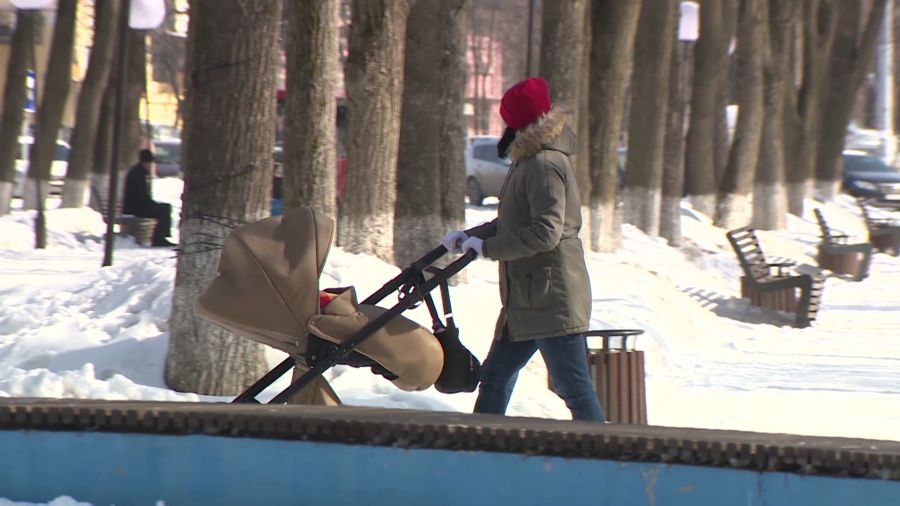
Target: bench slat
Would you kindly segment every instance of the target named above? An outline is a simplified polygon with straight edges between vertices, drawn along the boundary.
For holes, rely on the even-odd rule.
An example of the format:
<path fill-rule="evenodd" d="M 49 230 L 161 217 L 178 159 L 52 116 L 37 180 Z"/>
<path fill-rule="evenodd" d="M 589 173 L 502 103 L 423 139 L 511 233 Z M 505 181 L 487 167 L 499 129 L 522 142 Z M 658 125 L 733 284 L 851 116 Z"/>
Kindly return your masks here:
<path fill-rule="evenodd" d="M 751 303 L 772 309 L 795 313 L 795 326 L 807 327 L 817 314 L 823 279 L 819 274 L 799 274 L 788 272 L 782 273 L 780 266 L 777 274 L 772 272 L 773 265 L 766 258 L 754 229 L 750 227 L 743 227 L 725 233 L 745 274 L 742 286 L 742 296 L 750 297 Z M 798 288 L 800 292 L 799 298 L 795 295 Z M 777 264 L 785 267 L 790 264 Z"/>

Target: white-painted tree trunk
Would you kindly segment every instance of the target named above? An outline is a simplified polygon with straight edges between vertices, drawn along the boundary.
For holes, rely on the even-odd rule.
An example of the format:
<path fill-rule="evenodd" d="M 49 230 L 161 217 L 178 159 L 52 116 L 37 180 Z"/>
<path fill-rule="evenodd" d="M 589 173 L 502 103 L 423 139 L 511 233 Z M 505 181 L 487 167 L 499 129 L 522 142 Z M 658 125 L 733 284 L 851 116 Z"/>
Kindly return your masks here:
<path fill-rule="evenodd" d="M 393 247 L 394 213 L 392 212 L 394 199 L 390 198 L 391 209 L 384 212 L 379 212 L 365 216 L 351 216 L 347 214 L 342 215 L 339 220 L 338 231 L 339 245 L 351 252 L 372 254 L 387 262 L 393 262 Z"/>
<path fill-rule="evenodd" d="M 623 191 L 624 203 L 624 212 L 623 219 L 625 223 L 635 225 L 649 235 L 658 237 L 660 226 L 661 197 L 661 190 L 657 188 L 635 187 L 630 188 L 626 187 Z"/>
<path fill-rule="evenodd" d="M 818 200 L 825 202 L 833 200 L 840 192 L 840 181 L 826 181 L 816 180 L 815 183 L 814 197 Z"/>
<path fill-rule="evenodd" d="M 61 202 L 60 207 L 65 208 L 80 208 L 85 206 L 88 202 L 89 193 L 88 189 L 88 180 L 84 179 L 66 179 L 61 196 Z"/>
<path fill-rule="evenodd" d="M 589 234 L 584 236 L 591 238 L 588 242 L 591 250 L 599 252 L 613 252 L 617 250 L 621 244 L 621 231 L 622 211 L 621 206 L 613 206 L 611 202 L 603 202 L 597 201 L 590 207 Z"/>
<path fill-rule="evenodd" d="M 805 211 L 804 206 L 805 200 L 811 196 L 811 182 L 808 180 L 801 183 L 787 183 L 787 194 L 788 198 L 789 212 L 797 216 L 803 216 Z"/>
<path fill-rule="evenodd" d="M 436 231 L 446 231 L 447 229 L 443 219 L 439 216 L 430 213 L 414 217 L 408 216 L 397 218 L 395 222 L 395 230 L 402 230 L 404 235 L 410 237 L 417 238 L 419 244 L 423 244 L 425 248 L 434 248 L 438 246 L 444 234 Z M 408 259 L 417 258 L 425 254 L 427 250 L 421 251 L 410 251 L 401 256 Z"/>
<path fill-rule="evenodd" d="M 682 244 L 683 237 L 681 223 L 681 198 L 669 195 L 663 196 L 661 204 L 661 236 L 666 238 L 671 246 L 677 247 Z"/>
<path fill-rule="evenodd" d="M 0 181 L 0 216 L 7 214 L 10 212 L 12 196 L 14 187 L 14 183 L 2 181 Z"/>
<path fill-rule="evenodd" d="M 752 202 L 753 210 L 752 217 L 752 225 L 756 228 L 767 230 L 780 230 L 786 228 L 787 201 L 787 197 L 785 189 L 783 185 L 775 184 L 755 184 Z"/>
<path fill-rule="evenodd" d="M 580 237 L 582 240 L 584 249 L 589 250 L 593 249 L 592 244 L 593 237 L 591 231 L 591 209 L 589 205 L 584 205 L 581 207 L 582 225 L 580 233 Z"/>
<path fill-rule="evenodd" d="M 36 180 L 26 176 L 22 195 L 23 203 L 23 209 L 28 210 L 32 210 L 37 209 L 37 205 L 38 201 L 37 196 L 37 189 Z M 49 194 L 49 181 L 45 180 L 41 180 L 42 193 L 45 200 L 45 209 L 46 207 L 46 198 Z"/>
<path fill-rule="evenodd" d="M 719 204 L 718 220 L 715 225 L 728 230 L 742 227 L 748 225 L 751 219 L 750 197 L 748 195 L 731 193 L 726 195 Z"/>
<path fill-rule="evenodd" d="M 688 196 L 688 201 L 695 210 L 705 215 L 711 219 L 715 217 L 716 201 L 717 199 L 715 194 L 705 194 L 703 195 L 696 195 Z"/>

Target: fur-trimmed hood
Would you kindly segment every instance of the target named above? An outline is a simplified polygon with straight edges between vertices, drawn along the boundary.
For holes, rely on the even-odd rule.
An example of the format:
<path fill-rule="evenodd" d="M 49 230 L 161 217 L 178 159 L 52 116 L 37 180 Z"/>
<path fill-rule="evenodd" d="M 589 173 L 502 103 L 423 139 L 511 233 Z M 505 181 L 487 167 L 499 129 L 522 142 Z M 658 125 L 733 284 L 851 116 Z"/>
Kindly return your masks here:
<path fill-rule="evenodd" d="M 509 157 L 514 163 L 532 156 L 542 149 L 549 148 L 562 152 L 567 155 L 575 154 L 578 150 L 578 143 L 574 134 L 566 124 L 568 112 L 553 107 L 546 115 L 524 128 L 517 131 L 515 139 L 510 146 Z"/>

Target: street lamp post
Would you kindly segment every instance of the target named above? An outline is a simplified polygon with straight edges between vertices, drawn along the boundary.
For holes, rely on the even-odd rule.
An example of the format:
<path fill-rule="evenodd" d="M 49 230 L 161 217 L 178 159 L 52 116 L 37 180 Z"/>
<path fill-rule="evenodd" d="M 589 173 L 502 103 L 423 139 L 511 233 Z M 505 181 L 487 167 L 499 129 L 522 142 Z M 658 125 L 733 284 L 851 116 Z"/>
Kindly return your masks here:
<path fill-rule="evenodd" d="M 680 47 L 680 62 L 674 62 L 681 66 L 680 92 L 682 100 L 681 117 L 682 128 L 684 127 L 685 119 L 691 117 L 685 111 L 688 107 L 690 96 L 690 80 L 693 68 L 692 47 L 699 35 L 699 5 L 694 1 L 682 1 L 679 5 L 678 39 Z"/>
<path fill-rule="evenodd" d="M 130 14 L 130 0 L 124 0 L 119 13 L 118 28 L 118 39 L 116 65 L 116 81 L 114 101 L 114 118 L 113 137 L 111 149 L 106 217 L 106 231 L 102 266 L 106 267 L 112 265 L 115 237 L 115 225 L 118 196 L 119 174 L 119 160 L 124 133 L 122 126 L 124 122 L 124 87 L 127 76 L 127 62 L 128 22 Z"/>
<path fill-rule="evenodd" d="M 136 29 L 151 29 L 159 26 L 165 15 L 164 0 L 123 0 L 118 26 L 118 48 L 115 93 L 113 139 L 111 149 L 108 196 L 107 200 L 105 245 L 102 266 L 112 266 L 115 237 L 115 222 L 117 207 L 119 179 L 119 160 L 124 137 L 124 89 L 127 78 L 127 47 L 129 27 Z"/>

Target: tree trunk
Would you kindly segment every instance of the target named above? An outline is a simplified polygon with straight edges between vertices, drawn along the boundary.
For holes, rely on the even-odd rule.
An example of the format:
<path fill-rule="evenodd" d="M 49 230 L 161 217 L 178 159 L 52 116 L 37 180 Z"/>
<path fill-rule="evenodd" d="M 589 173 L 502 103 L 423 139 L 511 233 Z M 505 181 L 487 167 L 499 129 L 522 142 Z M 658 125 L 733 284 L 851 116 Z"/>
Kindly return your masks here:
<path fill-rule="evenodd" d="M 660 236 L 666 239 L 671 246 L 680 246 L 682 242 L 681 217 L 681 205 L 684 183 L 684 156 L 685 150 L 684 111 L 685 102 L 684 95 L 687 84 L 686 73 L 688 72 L 686 54 L 690 43 L 678 40 L 678 29 L 672 33 L 671 61 L 670 68 L 665 140 L 663 158 L 662 197 L 660 215 Z"/>
<path fill-rule="evenodd" d="M 232 225 L 259 220 L 269 214 L 272 178 L 276 91 L 277 44 L 281 19 L 282 0 L 192 0 L 191 5 L 186 75 L 191 76 L 187 90 L 182 159 L 184 174 L 183 208 L 180 229 L 182 254 L 178 256 L 171 322 L 171 335 L 164 376 L 169 388 L 211 395 L 228 395 L 240 392 L 267 371 L 263 346 L 249 339 L 234 335 L 193 315 L 192 306 L 217 273 L 218 250 L 203 247 L 211 242 L 223 243 Z"/>
<path fill-rule="evenodd" d="M 719 190 L 715 220 L 717 226 L 728 229 L 734 228 L 748 224 L 750 220 L 750 198 L 757 165 L 762 134 L 763 114 L 763 94 L 762 53 L 766 24 L 764 0 L 741 0 L 738 15 L 737 61 L 738 102 L 739 112 L 728 162 Z"/>
<path fill-rule="evenodd" d="M 786 226 L 787 212 L 787 197 L 785 183 L 785 154 L 784 107 L 786 95 L 785 89 L 788 73 L 791 27 L 798 22 L 801 4 L 799 0 L 770 0 L 768 16 L 768 34 L 765 45 L 763 70 L 764 78 L 764 117 L 771 119 L 764 122 L 753 195 L 753 226 L 760 229 L 777 230 L 782 229 Z"/>
<path fill-rule="evenodd" d="M 465 214 L 465 171 L 462 147 L 465 141 L 463 106 L 466 77 L 466 0 L 437 0 L 429 2 L 417 2 L 411 11 L 406 36 L 406 52 L 404 81 L 417 84 L 404 88 L 397 168 L 397 199 L 395 211 L 393 247 L 395 265 L 406 266 L 436 246 L 447 230 L 464 228 Z"/>
<path fill-rule="evenodd" d="M 33 44 L 36 18 L 37 14 L 19 9 L 16 16 L 16 29 L 12 36 L 3 99 L 2 119 L 0 119 L 0 215 L 8 214 L 15 184 L 15 165 L 18 146 L 18 140 L 21 130 L 27 96 L 27 71 L 33 59 Z"/>
<path fill-rule="evenodd" d="M 338 0 L 291 0 L 286 3 L 287 56 L 287 94 L 285 108 L 284 155 L 284 183 L 283 200 L 285 209 L 303 205 L 315 208 L 337 220 L 336 193 L 336 78 L 338 67 Z"/>
<path fill-rule="evenodd" d="M 818 149 L 820 122 L 824 107 L 823 101 L 828 88 L 828 59 L 831 52 L 836 31 L 838 15 L 833 0 L 809 0 L 804 3 L 803 19 L 803 68 L 802 85 L 796 94 L 791 91 L 786 101 L 786 121 L 788 128 L 785 140 L 789 143 L 786 147 L 787 158 L 795 162 L 786 172 L 789 212 L 800 217 L 804 214 L 804 202 L 811 192 L 811 182 L 815 175 L 816 153 Z"/>
<path fill-rule="evenodd" d="M 41 195 L 48 195 L 51 165 L 55 154 L 56 142 L 70 88 L 72 55 L 73 51 L 77 0 L 59 0 L 56 16 L 50 53 L 43 83 L 43 92 L 37 114 L 35 139 L 32 145 L 27 183 L 22 205 L 26 209 L 35 209 L 44 204 L 38 202 L 36 188 L 32 185 L 39 183 L 42 188 Z"/>
<path fill-rule="evenodd" d="M 628 129 L 629 147 L 639 149 L 629 149 L 627 154 L 624 199 L 624 221 L 634 225 L 650 235 L 658 235 L 660 214 L 663 159 L 671 52 L 674 31 L 677 25 L 679 3 L 675 0 L 662 0 L 655 2 L 643 2 L 635 42 L 633 90 Z"/>
<path fill-rule="evenodd" d="M 621 231 L 617 219 L 619 196 L 618 154 L 626 91 L 629 81 L 638 18 L 641 8 L 641 1 L 623 2 L 615 0 L 592 0 L 592 48 L 589 95 L 590 111 L 590 163 L 591 177 L 589 206 L 591 210 L 590 231 L 590 248 L 596 251 L 615 251 L 621 242 Z"/>
<path fill-rule="evenodd" d="M 592 43 L 591 24 L 592 1 L 588 0 L 585 4 L 581 26 L 583 41 L 581 56 L 579 64 L 579 76 L 578 103 L 575 108 L 579 112 L 576 135 L 581 144 L 576 161 L 576 176 L 580 192 L 580 197 L 582 209 L 582 226 L 581 237 L 584 238 L 585 247 L 590 248 L 590 218 L 591 214 L 590 201 L 591 188 L 590 163 L 591 154 L 590 143 L 590 99 L 589 95 L 590 83 L 590 68 Z"/>
<path fill-rule="evenodd" d="M 694 71 L 690 107 L 690 119 L 685 148 L 685 188 L 688 199 L 695 209 L 709 216 L 713 216 L 715 211 L 716 189 L 715 149 L 714 140 L 719 91 L 725 87 L 728 67 L 728 49 L 731 39 L 724 25 L 731 0 L 704 0 L 700 5 L 700 31 L 694 49 Z"/>
<path fill-rule="evenodd" d="M 88 187 L 88 178 L 91 172 L 101 105 L 111 71 L 115 42 L 117 13 L 119 2 L 97 2 L 95 6 L 93 43 L 91 49 L 88 67 L 78 99 L 76 121 L 71 140 L 71 149 L 68 158 L 66 180 L 62 196 L 61 207 L 82 207 Z"/>
<path fill-rule="evenodd" d="M 737 27 L 737 0 L 722 0 L 722 10 L 723 40 L 727 41 L 726 54 L 723 64 L 725 69 L 716 92 L 716 104 L 714 114 L 713 148 L 715 183 L 715 188 L 719 187 L 723 178 L 727 164 L 733 135 L 733 128 L 728 119 L 728 110 L 733 100 L 735 84 L 733 50 Z M 714 218 L 714 211 L 709 216 Z"/>
<path fill-rule="evenodd" d="M 120 170 L 125 170 L 136 162 L 139 150 L 146 146 L 141 124 L 140 109 L 140 103 L 146 89 L 146 31 L 138 30 L 129 30 L 128 41 L 127 81 L 125 91 L 125 117 L 124 121 L 125 135 L 118 165 Z M 119 181 L 125 181 L 122 176 Z"/>
<path fill-rule="evenodd" d="M 723 178 L 727 165 L 733 134 L 733 125 L 728 118 L 728 110 L 732 103 L 732 87 L 733 78 L 726 76 L 722 84 L 716 92 L 714 116 L 713 147 L 713 166 L 715 188 L 719 187 Z M 726 67 L 731 67 L 731 57 L 726 63 Z M 709 200 L 714 204 L 718 194 Z M 709 216 L 714 218 L 715 210 Z M 727 74 L 731 74 L 730 70 Z"/>
<path fill-rule="evenodd" d="M 584 56 L 585 52 L 585 36 L 584 21 L 588 0 L 560 0 L 553 2 L 547 2 L 543 4 L 541 49 L 540 54 L 540 73 L 548 82 L 552 107 L 570 112 L 568 124 L 575 134 L 580 134 L 579 128 L 582 117 L 587 115 L 587 109 L 582 107 L 582 83 L 585 78 Z M 580 195 L 589 188 L 588 171 L 589 151 L 587 138 L 579 137 L 580 150 L 572 158 Z M 585 199 L 583 204 L 586 215 L 589 200 Z"/>
<path fill-rule="evenodd" d="M 348 139 L 345 196 L 338 228 L 339 243 L 349 252 L 375 255 L 387 262 L 393 262 L 393 233 L 396 198 L 396 171 L 403 90 L 403 71 L 405 38 L 407 19 L 411 5 L 409 0 L 354 0 L 352 7 L 352 24 L 345 73 L 348 108 Z"/>
<path fill-rule="evenodd" d="M 874 56 L 874 51 L 884 14 L 886 0 L 873 0 L 867 19 L 863 19 L 863 5 L 857 2 L 838 2 L 838 26 L 831 52 L 827 99 L 823 104 L 824 108 L 816 156 L 816 195 L 825 200 L 831 200 L 840 190 L 843 150 L 846 132 L 855 100 Z"/>
<path fill-rule="evenodd" d="M 546 2 L 543 7 L 541 48 L 540 55 L 540 75 L 547 80 L 550 94 L 551 104 L 555 107 L 565 108 L 573 113 L 569 124 L 574 130 L 578 122 L 578 112 L 580 80 L 582 76 L 581 65 L 584 40 L 582 21 L 585 12 L 586 0 L 558 0 L 554 2 Z"/>

